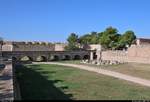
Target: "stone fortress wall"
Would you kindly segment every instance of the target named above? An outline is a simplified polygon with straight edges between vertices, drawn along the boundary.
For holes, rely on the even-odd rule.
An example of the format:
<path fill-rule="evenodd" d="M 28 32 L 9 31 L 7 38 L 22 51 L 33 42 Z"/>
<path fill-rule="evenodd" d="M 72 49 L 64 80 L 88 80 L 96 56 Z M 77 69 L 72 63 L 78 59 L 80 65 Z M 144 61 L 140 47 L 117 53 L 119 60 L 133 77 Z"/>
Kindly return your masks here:
<path fill-rule="evenodd" d="M 4 42 L 2 48 L 3 51 L 55 51 L 55 44 L 54 44 L 47 42 L 12 42 L 6 41 L 8 42 Z"/>
<path fill-rule="evenodd" d="M 102 58 L 101 56 L 102 60 L 109 60 L 113 61 L 126 62 L 128 59 L 127 55 L 127 51 L 121 51 L 117 50 L 113 51 L 109 50 L 110 51 L 102 51 Z"/>
<path fill-rule="evenodd" d="M 128 61 L 131 62 L 135 62 L 146 63 L 150 63 L 150 45 L 138 45 L 140 46 L 136 45 L 132 45 L 128 50 Z"/>
<path fill-rule="evenodd" d="M 145 63 L 150 63 L 150 45 L 133 45 L 126 50 L 128 51 L 117 51 L 119 50 L 113 51 L 102 51 L 102 60 L 109 60 L 123 62 L 130 62 Z"/>
<path fill-rule="evenodd" d="M 54 57 L 54 59 L 60 59 L 58 60 L 67 59 L 80 59 L 89 58 L 86 56 L 89 56 L 89 51 L 65 51 L 65 49 L 64 49 L 67 44 L 65 43 L 54 43 L 38 42 L 20 42 L 8 41 L 4 41 L 2 45 L 2 51 L 3 51 L 2 53 L 4 58 L 14 58 L 18 60 L 18 61 L 24 57 L 26 56 L 32 60 L 33 61 L 37 61 L 35 60 L 39 57 L 41 57 L 46 61 L 51 60 L 51 57 Z"/>
<path fill-rule="evenodd" d="M 59 44 L 55 44 L 55 49 L 54 47 L 55 51 L 64 51 L 65 50 L 65 46 L 67 46 L 67 44 L 63 43 Z"/>
<path fill-rule="evenodd" d="M 97 44 L 83 46 L 84 49 L 88 51 L 91 51 L 89 55 L 91 57 L 88 59 L 93 60 L 94 60 L 94 52 L 96 53 L 97 57 L 97 61 L 100 60 L 108 60 L 112 61 L 127 62 L 133 62 L 146 63 L 150 63 L 150 47 L 149 40 L 145 40 L 145 39 L 141 41 L 138 39 L 136 44 L 135 45 L 131 45 L 131 47 L 130 47 L 125 51 L 120 50 L 119 52 L 118 50 L 112 51 L 103 51 L 102 47 L 99 45 L 95 45 Z M 45 51 L 49 52 L 50 50 L 51 54 L 53 50 L 53 54 L 57 53 L 61 53 L 59 52 L 66 54 L 68 53 L 69 55 L 69 52 L 65 52 L 64 47 L 68 44 L 58 44 L 43 42 L 16 42 L 4 41 L 2 48 L 3 51 L 21 51 L 25 53 L 27 51 Z M 78 52 L 74 51 L 74 52 L 79 54 L 80 56 L 82 52 L 82 56 L 83 54 L 83 52 L 79 51 Z M 102 50 L 101 52 L 99 51 Z M 45 52 L 40 52 L 43 53 Z M 71 51 L 70 54 L 72 53 Z"/>

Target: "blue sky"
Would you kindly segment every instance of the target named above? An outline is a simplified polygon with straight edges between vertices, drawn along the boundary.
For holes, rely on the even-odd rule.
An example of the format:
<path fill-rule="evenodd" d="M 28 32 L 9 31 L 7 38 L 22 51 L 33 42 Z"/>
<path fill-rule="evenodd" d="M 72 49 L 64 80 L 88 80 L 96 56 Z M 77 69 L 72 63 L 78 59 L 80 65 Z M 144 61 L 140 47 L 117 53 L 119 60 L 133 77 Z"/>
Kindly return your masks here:
<path fill-rule="evenodd" d="M 123 33 L 127 30 L 132 30 L 136 33 L 137 37 L 141 37 L 150 38 L 150 0 L 0 0 L 0 36 L 7 40 L 32 41 L 37 41 L 64 42 L 69 34 L 73 32 L 81 35 L 94 31 L 100 32 L 105 30 L 106 27 L 111 26 L 116 27 L 119 31 L 119 33 Z"/>

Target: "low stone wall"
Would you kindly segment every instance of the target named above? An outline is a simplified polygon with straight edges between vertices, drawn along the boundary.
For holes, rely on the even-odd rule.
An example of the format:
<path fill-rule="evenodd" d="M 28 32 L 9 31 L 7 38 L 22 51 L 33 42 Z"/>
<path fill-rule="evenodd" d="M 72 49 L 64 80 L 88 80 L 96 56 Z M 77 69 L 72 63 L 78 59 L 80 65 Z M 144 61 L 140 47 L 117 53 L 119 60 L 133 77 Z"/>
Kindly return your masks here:
<path fill-rule="evenodd" d="M 128 60 L 127 53 L 126 51 L 121 51 L 117 50 L 115 51 L 103 51 L 102 54 L 102 60 L 109 60 L 113 61 L 126 62 Z"/>
<path fill-rule="evenodd" d="M 146 63 L 150 63 L 150 45 L 143 45 L 139 46 L 133 45 L 128 49 L 128 61 L 131 62 Z"/>
<path fill-rule="evenodd" d="M 112 50 L 108 51 L 103 51 L 102 54 L 102 60 L 118 61 L 121 62 L 130 62 L 145 63 L 150 63 L 150 46 L 144 45 L 141 46 L 133 45 L 126 51 L 121 51 L 117 50 L 113 51 Z"/>
<path fill-rule="evenodd" d="M 10 63 L 6 63 L 6 67 L 1 71 L 0 76 L 1 80 L 0 81 L 0 101 L 9 100 L 10 101 L 14 100 L 14 88 L 13 77 L 14 73 L 13 75 L 13 69 L 11 61 Z"/>

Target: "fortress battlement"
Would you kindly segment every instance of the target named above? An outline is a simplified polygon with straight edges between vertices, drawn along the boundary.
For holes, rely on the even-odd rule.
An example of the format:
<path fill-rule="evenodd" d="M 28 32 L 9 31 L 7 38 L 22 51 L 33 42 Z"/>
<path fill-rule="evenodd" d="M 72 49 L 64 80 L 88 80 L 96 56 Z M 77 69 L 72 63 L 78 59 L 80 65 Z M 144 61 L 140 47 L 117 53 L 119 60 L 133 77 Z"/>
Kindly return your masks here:
<path fill-rule="evenodd" d="M 20 45 L 54 45 L 54 43 L 41 41 L 4 41 L 3 44 L 6 45 L 11 45 L 15 44 Z"/>

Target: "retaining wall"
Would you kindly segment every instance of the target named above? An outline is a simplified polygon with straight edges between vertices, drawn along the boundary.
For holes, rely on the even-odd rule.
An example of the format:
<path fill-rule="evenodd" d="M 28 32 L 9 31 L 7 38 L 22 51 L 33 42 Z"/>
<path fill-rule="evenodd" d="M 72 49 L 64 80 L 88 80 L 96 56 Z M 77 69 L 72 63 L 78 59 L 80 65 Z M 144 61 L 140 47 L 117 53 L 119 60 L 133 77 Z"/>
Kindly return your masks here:
<path fill-rule="evenodd" d="M 13 71 L 14 73 L 11 61 L 10 63 L 6 63 L 6 67 L 2 70 L 0 74 L 1 76 L 0 84 L 1 82 L 0 87 L 1 87 L 0 92 L 0 101 L 4 101 L 9 100 L 10 101 L 14 100 L 14 87 L 13 83 L 14 85 L 13 80 L 14 75 Z"/>
<path fill-rule="evenodd" d="M 102 60 L 112 60 L 124 62 L 130 62 L 145 63 L 150 63 L 150 46 L 146 45 L 142 45 L 138 46 L 137 45 L 133 45 L 126 51 L 121 51 L 117 50 L 113 51 L 112 50 L 108 51 L 103 51 L 102 54 Z"/>

